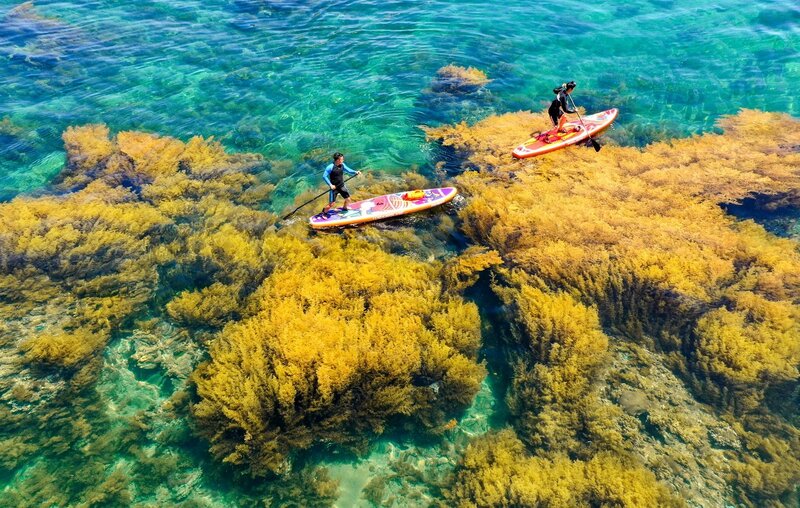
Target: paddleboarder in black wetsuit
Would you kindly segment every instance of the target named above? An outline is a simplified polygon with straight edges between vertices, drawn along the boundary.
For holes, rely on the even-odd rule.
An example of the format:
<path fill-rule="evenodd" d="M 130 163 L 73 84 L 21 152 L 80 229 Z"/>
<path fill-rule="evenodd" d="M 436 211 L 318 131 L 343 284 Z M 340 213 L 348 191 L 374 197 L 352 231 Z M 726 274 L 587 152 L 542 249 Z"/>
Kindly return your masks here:
<path fill-rule="evenodd" d="M 577 112 L 569 106 L 569 101 L 567 96 L 572 93 L 576 86 L 575 81 L 570 81 L 553 90 L 556 95 L 549 108 L 548 113 L 555 127 L 544 134 L 545 138 L 550 138 L 554 137 L 560 132 L 564 132 L 563 127 L 566 121 L 565 113 L 573 114 Z"/>
<path fill-rule="evenodd" d="M 328 205 L 324 207 L 322 213 L 327 214 L 336 201 L 337 194 L 340 194 L 344 199 L 343 211 L 347 211 L 351 200 L 349 190 L 346 188 L 344 180 L 344 173 L 351 175 L 357 175 L 361 172 L 349 168 L 344 162 L 344 155 L 337 151 L 333 156 L 333 163 L 328 165 L 324 171 L 323 178 L 330 188 Z"/>

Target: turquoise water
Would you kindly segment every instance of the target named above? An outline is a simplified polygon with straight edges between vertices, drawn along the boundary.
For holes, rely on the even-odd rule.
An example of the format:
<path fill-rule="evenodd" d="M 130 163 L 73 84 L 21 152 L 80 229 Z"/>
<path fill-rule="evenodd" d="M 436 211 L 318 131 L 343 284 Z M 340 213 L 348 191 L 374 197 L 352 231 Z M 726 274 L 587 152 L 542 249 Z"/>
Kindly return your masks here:
<path fill-rule="evenodd" d="M 615 134 L 620 142 L 643 144 L 659 137 L 709 131 L 718 117 L 746 107 L 800 114 L 800 10 L 794 0 L 761 1 L 721 0 L 713 5 L 697 0 L 668 0 L 584 3 L 571 0 L 554 3 L 519 1 L 253 1 L 36 1 L 32 9 L 0 1 L 0 200 L 44 187 L 65 163 L 61 134 L 68 125 L 104 122 L 114 131 L 134 129 L 187 138 L 194 135 L 215 136 L 230 150 L 258 152 L 274 164 L 277 199 L 286 201 L 304 187 L 318 185 L 320 168 L 334 149 L 346 152 L 350 166 L 385 172 L 430 171 L 430 149 L 418 125 L 479 119 L 490 114 L 546 106 L 552 86 L 571 78 L 580 83 L 574 99 L 589 110 L 617 106 L 623 110 Z M 116 468 L 140 480 L 132 497 L 162 506 L 191 501 L 203 506 L 228 506 L 259 498 L 258 486 L 235 484 L 207 455 L 207 445 L 193 436 L 187 419 L 164 408 L 170 396 L 182 386 L 205 353 L 200 341 L 170 328 L 149 331 L 121 332 L 107 349 L 97 390 L 61 416 L 73 426 L 75 415 L 100 415 L 92 428 L 101 430 L 79 450 L 29 461 L 0 478 L 0 488 L 50 484 L 78 499 L 93 481 L 103 491 L 105 475 Z M 379 441 L 363 461 L 326 458 L 331 477 L 341 481 L 339 506 L 368 505 L 361 493 L 369 475 L 390 477 L 387 496 L 410 488 L 409 471 L 446 475 L 458 458 L 437 445 L 390 438 Z M 486 340 L 482 354 L 491 372 L 478 395 L 443 441 L 453 446 L 505 422 L 500 354 Z M 451 63 L 483 69 L 492 81 L 483 90 L 463 96 L 431 91 L 437 69 Z M 97 471 L 98 480 L 75 478 L 75 466 Z M 433 497 L 422 482 L 417 484 L 419 500 Z M 140 447 L 119 448 L 122 437 Z"/>
<path fill-rule="evenodd" d="M 580 83 L 575 99 L 589 110 L 618 105 L 623 141 L 640 144 L 665 135 L 693 133 L 711 129 L 718 116 L 746 107 L 800 114 L 800 9 L 794 0 L 742 1 L 661 0 L 624 2 L 434 1 L 321 1 L 262 0 L 36 1 L 33 8 L 8 14 L 19 2 L 0 2 L 0 119 L 9 118 L 0 127 L 0 199 L 43 186 L 60 169 L 63 159 L 60 135 L 67 125 L 104 122 L 113 130 L 139 129 L 186 138 L 193 135 L 214 136 L 232 150 L 259 152 L 292 168 L 279 190 L 293 193 L 300 178 L 305 183 L 334 148 L 346 152 L 353 165 L 389 172 L 428 164 L 428 148 L 417 125 L 466 119 L 472 121 L 494 112 L 542 107 L 551 98 L 550 88 L 568 78 Z M 437 69 L 450 63 L 479 67 L 493 80 L 484 93 L 458 100 L 428 90 Z"/>

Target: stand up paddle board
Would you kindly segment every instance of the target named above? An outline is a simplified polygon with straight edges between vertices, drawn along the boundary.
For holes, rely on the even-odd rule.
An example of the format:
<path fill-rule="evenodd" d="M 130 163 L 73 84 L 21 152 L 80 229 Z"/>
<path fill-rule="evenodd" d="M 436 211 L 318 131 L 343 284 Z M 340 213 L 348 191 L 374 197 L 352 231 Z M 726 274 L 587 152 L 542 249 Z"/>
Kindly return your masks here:
<path fill-rule="evenodd" d="M 389 194 L 351 203 L 347 211 L 340 208 L 332 209 L 326 214 L 318 214 L 310 217 L 309 223 L 312 228 L 319 229 L 344 226 L 374 221 L 421 211 L 450 202 L 459 192 L 453 187 L 445 187 Z"/>
<path fill-rule="evenodd" d="M 614 108 L 598 113 L 582 117 L 583 126 L 579 120 L 566 122 L 563 128 L 566 132 L 553 135 L 550 139 L 546 139 L 544 134 L 530 139 L 513 150 L 513 156 L 520 159 L 532 157 L 548 153 L 572 145 L 596 136 L 611 125 L 618 115 L 618 109 Z"/>

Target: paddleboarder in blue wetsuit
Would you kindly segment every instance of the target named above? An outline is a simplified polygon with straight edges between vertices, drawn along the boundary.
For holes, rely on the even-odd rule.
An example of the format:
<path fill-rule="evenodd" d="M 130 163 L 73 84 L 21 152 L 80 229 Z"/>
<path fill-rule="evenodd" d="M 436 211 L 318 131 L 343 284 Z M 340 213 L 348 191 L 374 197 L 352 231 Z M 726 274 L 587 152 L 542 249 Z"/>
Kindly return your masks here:
<path fill-rule="evenodd" d="M 323 175 L 323 179 L 330 188 L 328 205 L 324 207 L 322 213 L 327 214 L 336 201 L 337 194 L 340 194 L 344 199 L 343 211 L 347 211 L 351 201 L 349 191 L 345 185 L 344 178 L 344 174 L 353 175 L 357 175 L 361 172 L 349 168 L 344 162 L 344 155 L 337 151 L 333 156 L 333 163 L 328 165 L 325 169 Z"/>

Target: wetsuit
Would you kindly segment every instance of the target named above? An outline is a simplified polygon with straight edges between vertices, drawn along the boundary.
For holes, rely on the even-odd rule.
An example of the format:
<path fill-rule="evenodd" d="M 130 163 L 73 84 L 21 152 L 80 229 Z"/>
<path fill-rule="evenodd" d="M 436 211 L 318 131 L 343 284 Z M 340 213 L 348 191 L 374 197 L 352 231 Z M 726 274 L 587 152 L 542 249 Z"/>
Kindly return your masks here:
<path fill-rule="evenodd" d="M 332 163 L 327 166 L 324 172 L 323 177 L 324 181 L 329 185 L 333 185 L 337 188 L 329 190 L 329 204 L 335 201 L 337 194 L 339 194 L 345 199 L 349 198 L 350 194 L 344 183 L 344 173 L 351 175 L 357 174 L 356 170 L 353 170 L 343 163 L 338 166 Z"/>
<path fill-rule="evenodd" d="M 569 107 L 567 95 L 566 91 L 562 89 L 558 92 L 556 97 L 552 102 L 548 110 L 548 113 L 554 125 L 557 126 L 561 117 L 566 113 L 574 114 L 576 111 Z"/>

